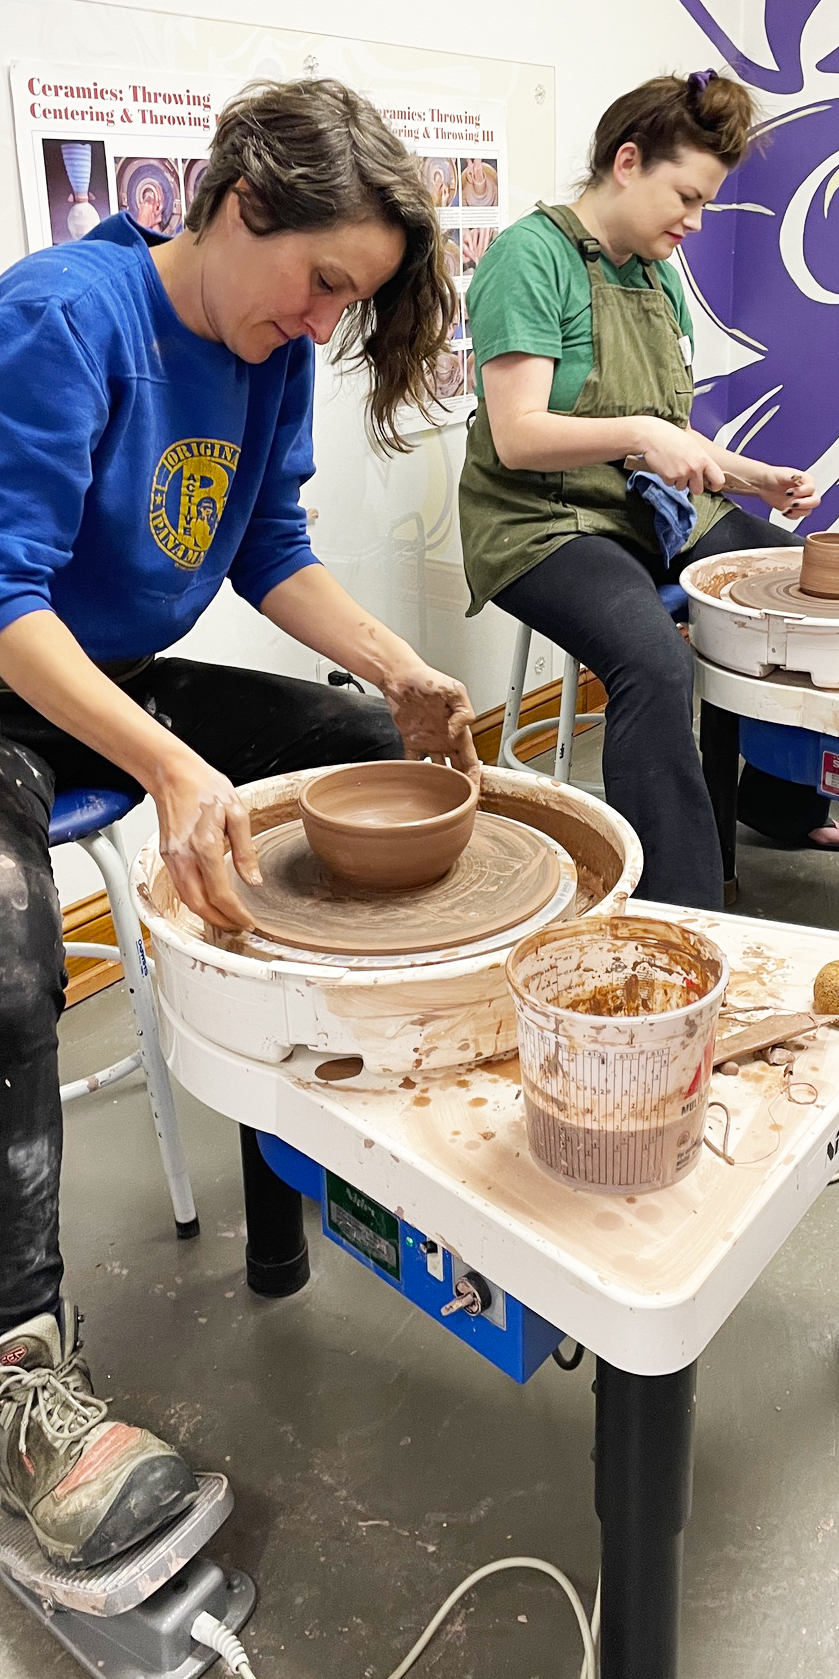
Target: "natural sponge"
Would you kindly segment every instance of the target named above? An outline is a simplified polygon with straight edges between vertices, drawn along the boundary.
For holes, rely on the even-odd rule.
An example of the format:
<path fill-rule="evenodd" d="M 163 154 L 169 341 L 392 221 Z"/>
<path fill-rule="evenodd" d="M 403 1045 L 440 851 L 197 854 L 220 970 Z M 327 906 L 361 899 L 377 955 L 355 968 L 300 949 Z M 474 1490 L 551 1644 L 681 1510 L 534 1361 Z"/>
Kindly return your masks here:
<path fill-rule="evenodd" d="M 823 966 L 818 973 L 814 982 L 814 999 L 817 1012 L 824 1014 L 839 1014 L 839 961 L 834 960 Z"/>

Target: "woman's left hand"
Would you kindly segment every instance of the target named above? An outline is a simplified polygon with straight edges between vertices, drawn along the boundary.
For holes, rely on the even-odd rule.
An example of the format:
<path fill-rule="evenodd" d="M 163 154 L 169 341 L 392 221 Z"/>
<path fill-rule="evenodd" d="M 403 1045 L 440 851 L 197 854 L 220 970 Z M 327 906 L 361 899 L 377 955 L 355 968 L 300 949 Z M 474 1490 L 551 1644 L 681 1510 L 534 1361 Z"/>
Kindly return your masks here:
<path fill-rule="evenodd" d="M 474 713 L 465 687 L 458 681 L 430 667 L 418 659 L 415 665 L 405 666 L 381 681 L 381 687 L 404 742 L 406 758 L 416 760 L 428 757 L 441 763 L 448 759 L 452 765 L 477 780 L 480 774 L 480 766 L 469 726 L 474 719 Z"/>
<path fill-rule="evenodd" d="M 769 506 L 781 512 L 791 520 L 801 519 L 814 510 L 820 503 L 821 499 L 810 474 L 793 467 L 765 465 L 759 487 L 759 495 Z"/>

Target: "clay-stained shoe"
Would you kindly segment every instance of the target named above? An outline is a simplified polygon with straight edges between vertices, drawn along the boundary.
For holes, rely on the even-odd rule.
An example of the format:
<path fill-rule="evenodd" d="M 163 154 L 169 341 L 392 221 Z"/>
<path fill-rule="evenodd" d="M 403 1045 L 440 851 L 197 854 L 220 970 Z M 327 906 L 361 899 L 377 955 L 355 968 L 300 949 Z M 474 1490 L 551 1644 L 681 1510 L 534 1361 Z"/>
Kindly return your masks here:
<path fill-rule="evenodd" d="M 45 1555 L 72 1567 L 93 1567 L 125 1551 L 183 1512 L 196 1499 L 198 1488 L 194 1476 L 175 1450 L 142 1428 L 127 1425 L 108 1417 L 108 1403 L 94 1396 L 88 1364 L 80 1357 L 79 1316 L 74 1307 L 61 1303 L 60 1325 L 52 1315 L 44 1314 L 0 1337 L 0 1504 L 26 1517 Z"/>

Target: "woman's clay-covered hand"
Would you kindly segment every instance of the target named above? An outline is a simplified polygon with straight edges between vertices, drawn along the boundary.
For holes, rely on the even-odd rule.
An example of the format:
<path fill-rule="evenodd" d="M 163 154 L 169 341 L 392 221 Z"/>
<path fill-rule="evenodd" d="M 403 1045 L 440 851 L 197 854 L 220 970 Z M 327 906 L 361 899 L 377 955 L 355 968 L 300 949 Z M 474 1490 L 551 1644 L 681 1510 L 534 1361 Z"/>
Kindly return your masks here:
<path fill-rule="evenodd" d="M 705 490 L 718 491 L 723 489 L 725 481 L 724 471 L 712 458 L 702 437 L 688 428 L 684 429 L 658 417 L 645 416 L 638 419 L 638 427 L 642 440 L 646 466 L 666 483 L 680 490 L 687 490 L 697 496 Z"/>
<path fill-rule="evenodd" d="M 262 879 L 250 829 L 249 817 L 231 782 L 187 749 L 164 769 L 153 793 L 160 823 L 160 851 L 179 897 L 190 910 L 214 926 L 230 930 L 254 925 L 228 881 L 224 862 L 227 843 L 238 875 L 252 885 L 260 884 Z"/>
<path fill-rule="evenodd" d="M 474 713 L 465 687 L 457 680 L 418 661 L 416 665 L 402 670 L 382 681 L 382 689 L 404 743 L 406 758 L 415 760 L 428 757 L 437 762 L 450 761 L 452 765 L 477 780 L 480 774 L 480 766 L 469 726 L 474 719 Z"/>

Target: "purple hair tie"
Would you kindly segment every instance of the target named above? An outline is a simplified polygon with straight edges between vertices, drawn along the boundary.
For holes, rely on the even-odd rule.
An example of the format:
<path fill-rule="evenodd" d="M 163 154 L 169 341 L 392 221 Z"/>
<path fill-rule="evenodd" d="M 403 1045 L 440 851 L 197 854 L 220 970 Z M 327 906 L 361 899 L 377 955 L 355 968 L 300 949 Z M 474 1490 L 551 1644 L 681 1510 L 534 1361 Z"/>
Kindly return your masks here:
<path fill-rule="evenodd" d="M 718 79 L 718 73 L 712 69 L 694 72 L 687 77 L 687 86 L 697 94 L 704 92 L 708 85 L 713 80 Z"/>

